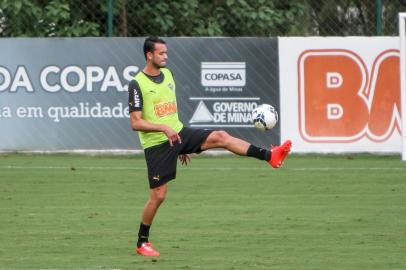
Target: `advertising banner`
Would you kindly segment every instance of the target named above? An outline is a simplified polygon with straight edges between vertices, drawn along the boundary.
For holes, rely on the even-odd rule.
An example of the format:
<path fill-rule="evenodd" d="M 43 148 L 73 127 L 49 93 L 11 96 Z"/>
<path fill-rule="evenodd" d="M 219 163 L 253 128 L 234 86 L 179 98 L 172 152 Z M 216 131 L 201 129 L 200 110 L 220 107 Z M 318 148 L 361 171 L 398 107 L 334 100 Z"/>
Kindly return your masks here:
<path fill-rule="evenodd" d="M 130 150 L 141 149 L 137 135 L 130 127 L 128 111 L 128 82 L 144 67 L 145 61 L 142 49 L 144 38 L 33 38 L 6 39 L 0 39 L 0 150 L 5 151 L 36 150 L 46 151 L 88 149 L 97 150 Z M 277 39 L 263 38 L 167 38 L 169 59 L 168 66 L 173 72 L 176 82 L 177 101 L 181 120 L 187 126 L 215 129 L 224 129 L 235 135 L 261 146 L 279 143 L 280 126 L 269 132 L 260 132 L 252 127 L 251 111 L 260 103 L 269 103 L 279 110 L 278 44 Z"/>
<path fill-rule="evenodd" d="M 372 152 L 399 153 L 401 149 L 400 87 L 399 66 L 399 41 L 397 37 L 355 37 L 329 38 L 314 37 L 310 38 L 279 38 L 279 48 L 281 112 L 284 117 L 281 123 L 281 139 L 291 139 L 294 143 L 294 152 L 331 152 L 335 153 L 348 152 Z"/>
<path fill-rule="evenodd" d="M 267 147 L 271 144 L 279 144 L 280 125 L 267 132 L 259 131 L 253 127 L 251 113 L 259 104 L 266 103 L 272 104 L 279 111 L 278 43 L 276 38 L 174 38 L 169 40 L 170 56 L 172 69 L 177 82 L 177 90 L 178 102 L 181 112 L 181 119 L 184 124 L 193 127 L 212 129 L 223 129 L 234 135 L 260 146 Z"/>

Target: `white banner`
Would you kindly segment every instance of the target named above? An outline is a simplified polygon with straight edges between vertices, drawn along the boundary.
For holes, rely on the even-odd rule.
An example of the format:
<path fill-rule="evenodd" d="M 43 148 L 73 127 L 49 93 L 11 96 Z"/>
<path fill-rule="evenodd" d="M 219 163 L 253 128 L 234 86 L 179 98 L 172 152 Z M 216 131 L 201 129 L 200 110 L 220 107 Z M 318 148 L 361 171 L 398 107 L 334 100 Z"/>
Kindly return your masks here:
<path fill-rule="evenodd" d="M 366 152 L 397 153 L 401 152 L 400 86 L 399 67 L 399 37 L 341 37 L 323 38 L 319 37 L 301 38 L 279 38 L 280 91 L 281 105 L 281 140 L 291 139 L 293 143 L 293 151 L 298 152 L 319 152 L 323 153 Z"/>

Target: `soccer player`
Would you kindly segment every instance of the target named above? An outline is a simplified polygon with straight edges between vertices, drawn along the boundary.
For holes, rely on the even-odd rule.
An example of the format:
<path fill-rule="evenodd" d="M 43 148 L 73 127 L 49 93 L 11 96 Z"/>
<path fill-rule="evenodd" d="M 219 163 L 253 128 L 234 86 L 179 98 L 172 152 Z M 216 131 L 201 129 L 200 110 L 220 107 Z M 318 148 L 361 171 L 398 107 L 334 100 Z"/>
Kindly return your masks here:
<path fill-rule="evenodd" d="M 164 40 L 157 37 L 147 37 L 143 47 L 146 63 L 144 69 L 136 75 L 129 85 L 129 107 L 131 127 L 134 131 L 138 131 L 141 144 L 144 150 L 147 165 L 150 190 L 150 196 L 142 212 L 141 221 L 139 229 L 136 253 L 146 256 L 160 256 L 159 252 L 154 249 L 148 239 L 151 225 L 159 207 L 164 200 L 167 192 L 167 183 L 176 178 L 177 158 L 181 161 L 182 165 L 187 165 L 190 160 L 190 153 L 200 153 L 208 149 L 217 148 L 222 148 L 241 156 L 253 157 L 268 162 L 273 168 L 279 168 L 290 151 L 291 144 L 289 140 L 280 145 L 269 150 L 257 147 L 241 139 L 234 137 L 222 130 L 210 130 L 185 127 L 179 119 L 176 98 L 176 84 L 172 73 L 166 66 L 168 58 L 167 46 Z"/>

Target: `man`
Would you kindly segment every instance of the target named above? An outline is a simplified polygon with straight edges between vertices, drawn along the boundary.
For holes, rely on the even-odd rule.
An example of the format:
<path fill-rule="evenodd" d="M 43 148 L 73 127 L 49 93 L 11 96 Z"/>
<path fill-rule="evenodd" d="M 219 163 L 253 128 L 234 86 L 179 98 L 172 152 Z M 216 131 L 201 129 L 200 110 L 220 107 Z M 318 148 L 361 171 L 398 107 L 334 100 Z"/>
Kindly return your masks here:
<path fill-rule="evenodd" d="M 136 75 L 129 85 L 129 107 L 131 126 L 133 130 L 138 131 L 147 164 L 150 189 L 150 197 L 143 209 L 139 231 L 136 252 L 145 256 L 157 256 L 161 255 L 152 246 L 148 240 L 150 226 L 159 207 L 164 200 L 167 192 L 167 183 L 176 178 L 177 159 L 179 158 L 182 164 L 187 164 L 190 160 L 189 153 L 199 153 L 208 149 L 217 148 L 222 148 L 241 156 L 248 156 L 267 161 L 272 167 L 277 168 L 281 166 L 291 147 L 291 142 L 287 141 L 283 144 L 270 150 L 259 148 L 231 135 L 224 131 L 216 131 L 184 127 L 179 120 L 175 93 L 176 85 L 171 71 L 165 67 L 168 59 L 166 41 L 156 37 L 147 37 L 144 43 L 144 53 L 146 60 L 146 64 L 143 70 Z"/>

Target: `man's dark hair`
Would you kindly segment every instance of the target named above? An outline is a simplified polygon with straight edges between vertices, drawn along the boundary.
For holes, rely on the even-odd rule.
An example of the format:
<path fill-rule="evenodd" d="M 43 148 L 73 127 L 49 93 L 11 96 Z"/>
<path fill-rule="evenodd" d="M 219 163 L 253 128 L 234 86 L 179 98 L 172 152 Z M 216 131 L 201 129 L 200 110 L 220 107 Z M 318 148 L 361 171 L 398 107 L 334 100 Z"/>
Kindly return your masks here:
<path fill-rule="evenodd" d="M 151 37 L 147 37 L 145 40 L 143 48 L 145 59 L 147 59 L 147 53 L 149 52 L 153 52 L 155 49 L 155 44 L 158 43 L 162 44 L 166 44 L 166 42 L 162 39 L 158 37 L 154 36 L 149 36 Z"/>

